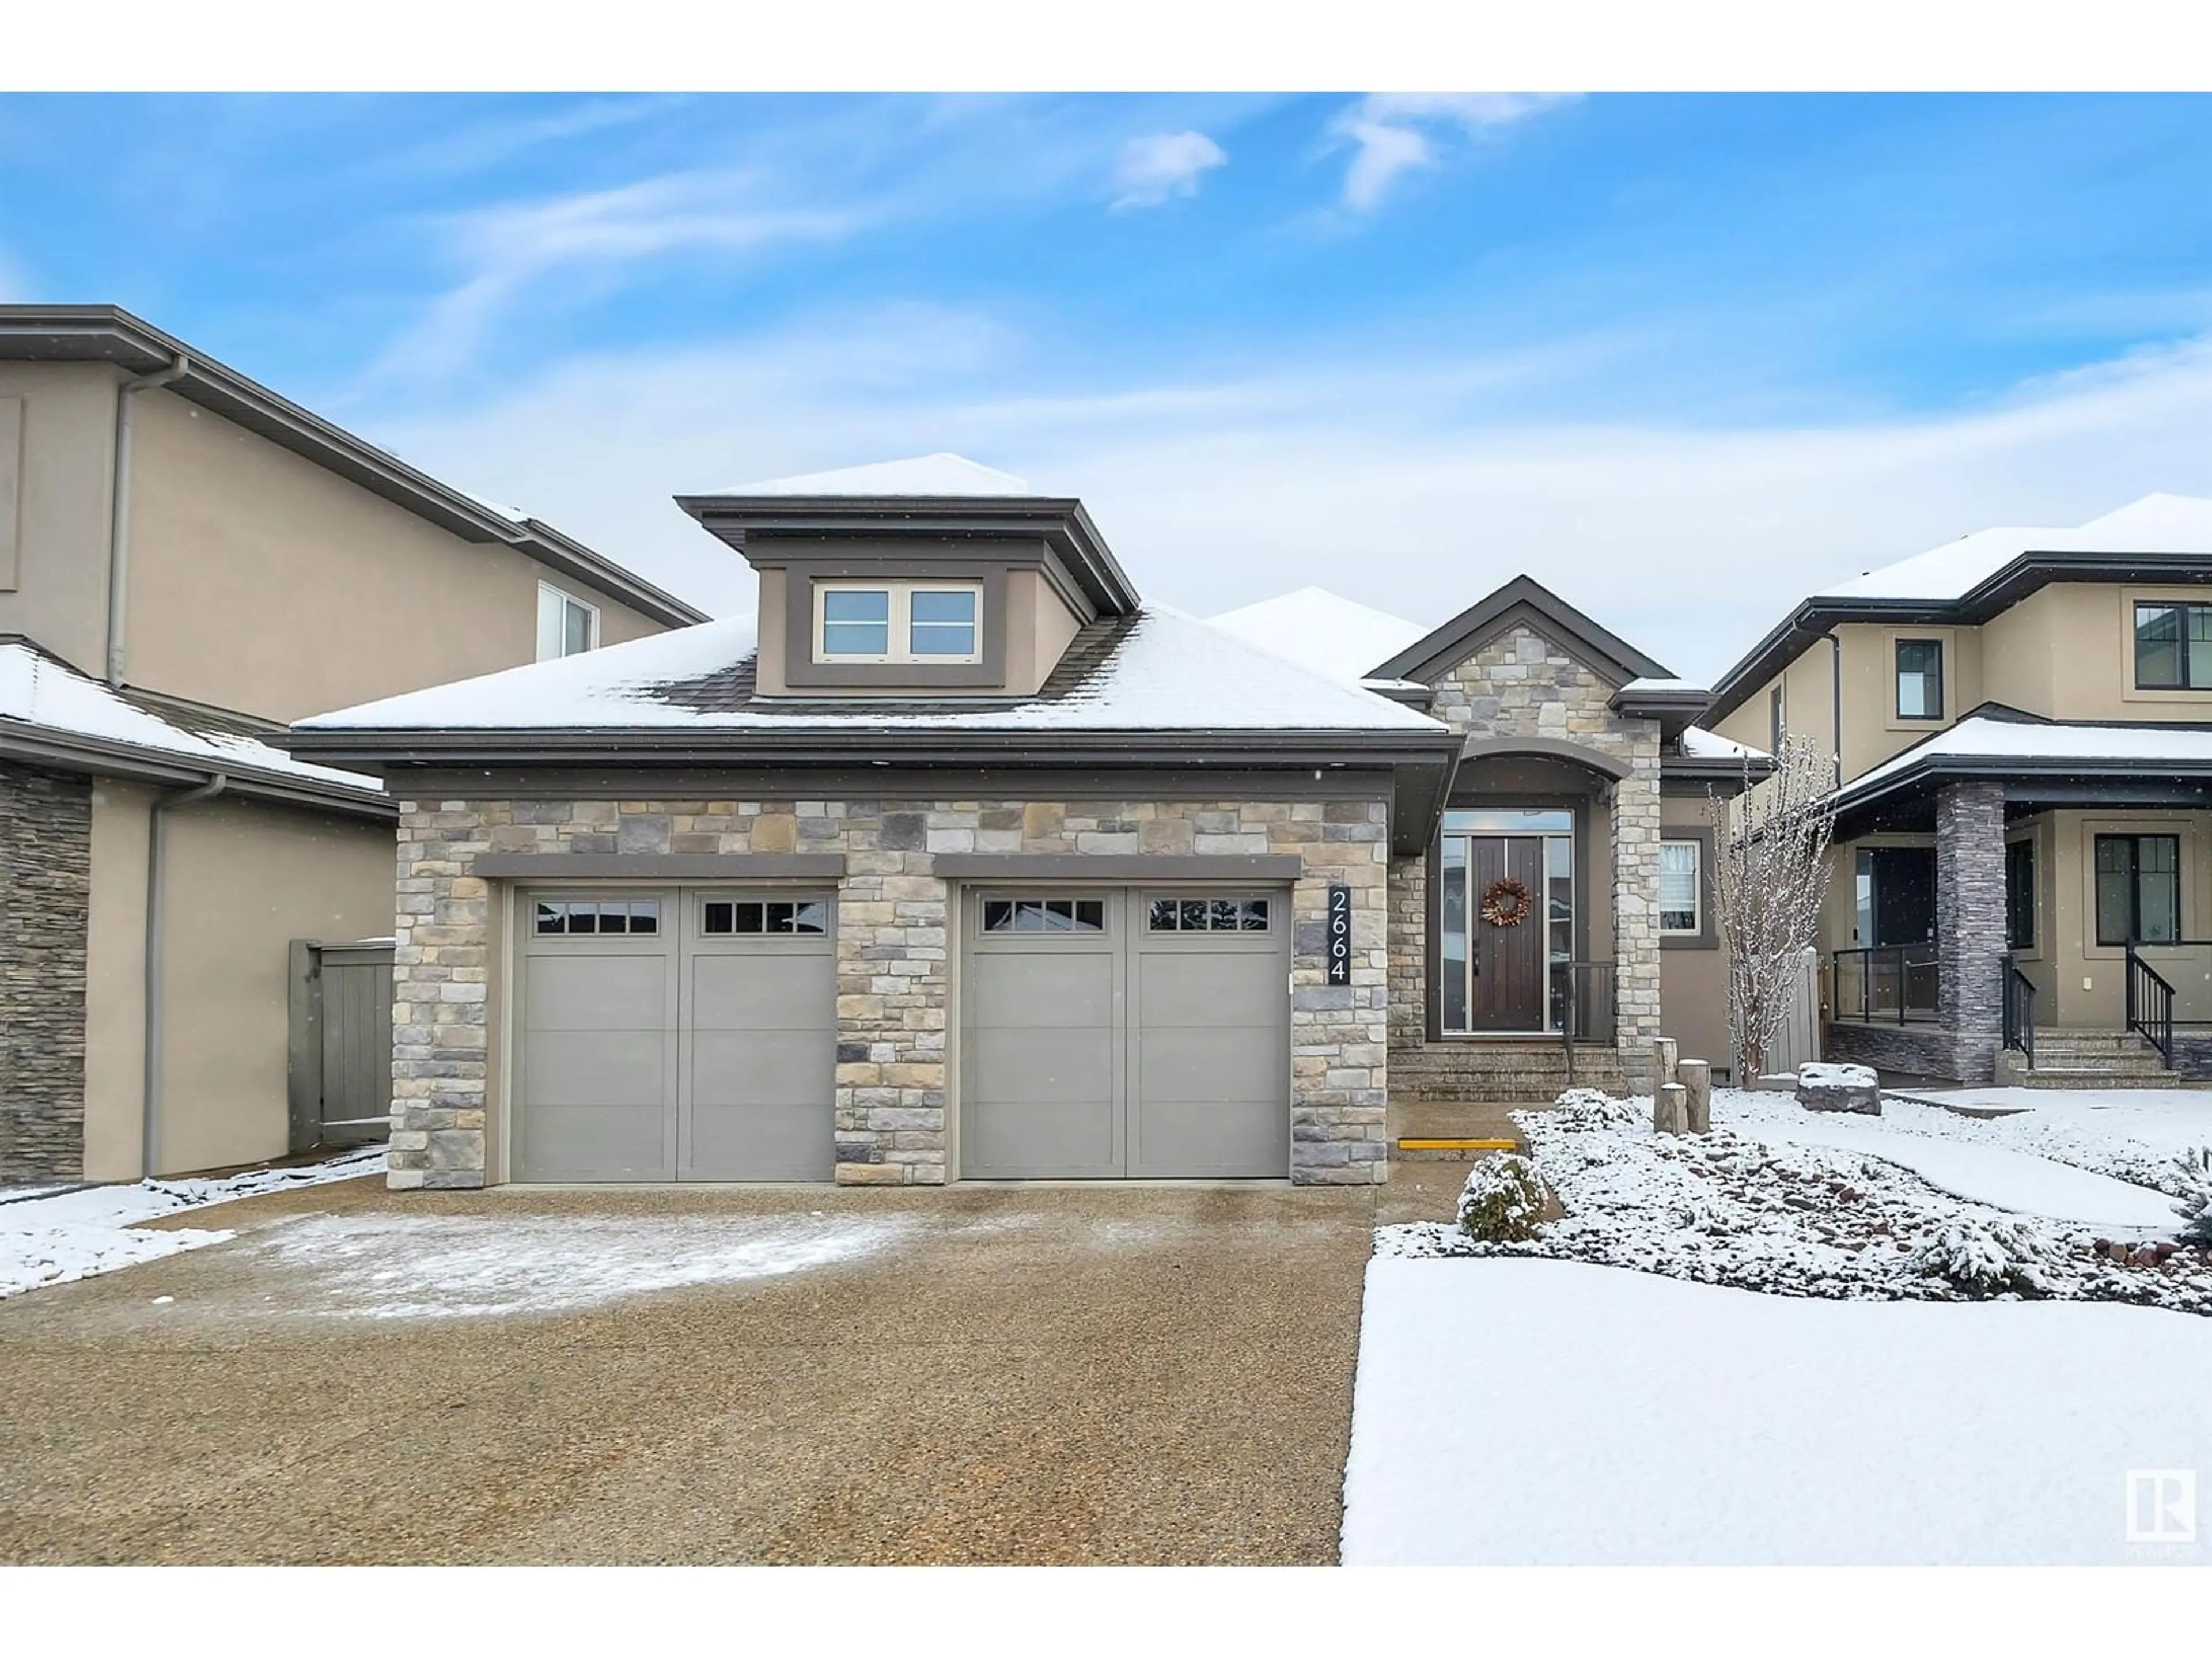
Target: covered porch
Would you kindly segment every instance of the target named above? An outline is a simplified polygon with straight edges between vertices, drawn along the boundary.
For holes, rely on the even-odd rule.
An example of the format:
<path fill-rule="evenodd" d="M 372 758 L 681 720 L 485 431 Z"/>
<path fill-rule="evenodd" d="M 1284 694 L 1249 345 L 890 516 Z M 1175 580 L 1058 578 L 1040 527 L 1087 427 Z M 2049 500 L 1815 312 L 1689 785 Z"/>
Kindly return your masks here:
<path fill-rule="evenodd" d="M 2184 1078 L 2212 1078 L 2212 733 L 2196 728 L 2104 728 L 2017 722 L 1978 746 L 2052 747 L 2057 755 L 1912 751 L 1840 791 L 1825 926 L 1829 1054 L 1888 1070 L 1971 1084 L 2057 1080 L 2167 1086 Z M 1961 726 L 2002 724 L 1978 716 Z"/>

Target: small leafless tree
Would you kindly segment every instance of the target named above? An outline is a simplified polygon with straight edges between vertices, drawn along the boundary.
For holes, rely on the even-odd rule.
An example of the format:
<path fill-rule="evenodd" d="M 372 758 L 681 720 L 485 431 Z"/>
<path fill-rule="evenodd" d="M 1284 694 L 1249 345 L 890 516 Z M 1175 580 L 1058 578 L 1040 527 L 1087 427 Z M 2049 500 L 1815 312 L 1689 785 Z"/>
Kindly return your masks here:
<path fill-rule="evenodd" d="M 1739 1085 L 1747 1086 L 1765 1072 L 1767 1054 L 1787 1019 L 1808 951 L 1816 945 L 1830 871 L 1832 763 L 1821 746 L 1802 735 L 1784 731 L 1769 776 L 1759 777 L 1747 757 L 1742 792 L 1731 799 L 1715 795 L 1709 799 L 1717 864 L 1714 884 L 1718 936 L 1726 957 L 1729 1005 Z"/>

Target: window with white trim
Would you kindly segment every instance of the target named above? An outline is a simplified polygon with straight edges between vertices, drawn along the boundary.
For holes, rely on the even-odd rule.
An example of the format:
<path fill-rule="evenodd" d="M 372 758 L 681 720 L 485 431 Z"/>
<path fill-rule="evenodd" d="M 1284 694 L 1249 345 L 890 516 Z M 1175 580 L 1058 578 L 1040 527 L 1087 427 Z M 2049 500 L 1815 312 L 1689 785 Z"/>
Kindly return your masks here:
<path fill-rule="evenodd" d="M 548 583 L 539 582 L 538 589 L 537 660 L 543 661 L 580 653 L 596 648 L 599 641 L 599 613 L 597 608 Z"/>
<path fill-rule="evenodd" d="M 1659 905 L 1660 927 L 1662 934 L 1697 934 L 1702 932 L 1701 879 L 1702 842 L 1693 840 L 1662 840 L 1659 849 Z"/>
<path fill-rule="evenodd" d="M 882 581 L 817 581 L 814 586 L 814 660 L 823 663 L 885 664 L 975 664 L 982 657 L 981 584 L 974 582 Z"/>

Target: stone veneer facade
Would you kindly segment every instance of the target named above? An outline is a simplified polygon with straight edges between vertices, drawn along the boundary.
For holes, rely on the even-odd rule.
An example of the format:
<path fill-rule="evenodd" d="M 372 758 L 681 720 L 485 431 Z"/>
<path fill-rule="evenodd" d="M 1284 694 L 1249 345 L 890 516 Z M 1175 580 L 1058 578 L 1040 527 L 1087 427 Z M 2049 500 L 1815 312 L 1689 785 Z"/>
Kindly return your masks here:
<path fill-rule="evenodd" d="M 0 1182 L 76 1179 L 82 1173 L 88 925 L 90 892 L 91 787 L 86 779 L 0 767 Z"/>
<path fill-rule="evenodd" d="M 1436 681 L 1432 715 L 1467 738 L 1539 738 L 1587 747 L 1626 769 L 1626 775 L 1598 794 L 1597 805 L 1609 808 L 1612 847 L 1615 1026 L 1620 1077 L 1593 1076 L 1599 1083 L 1639 1082 L 1661 1031 L 1660 955 L 1656 896 L 1661 830 L 1660 743 L 1656 721 L 1621 716 L 1607 706 L 1616 688 L 1571 654 L 1524 624 L 1507 629 Z M 1400 860 L 1390 867 L 1391 1047 L 1407 1058 L 1426 1046 L 1426 860 Z"/>
<path fill-rule="evenodd" d="M 398 1188 L 475 1188 L 488 1181 L 495 890 L 470 869 L 481 854 L 710 854 L 839 853 L 847 860 L 836 910 L 838 1049 L 834 1117 L 839 1183 L 940 1183 L 951 1179 L 947 1040 L 951 1028 L 952 886 L 933 870 L 938 854 L 1300 854 L 1305 871 L 1293 891 L 1291 1179 L 1300 1183 L 1370 1183 L 1387 1178 L 1389 963 L 1386 917 L 1388 801 L 1376 799 L 1259 802 L 799 799 L 781 801 L 455 799 L 400 803 L 390 1185 Z M 1325 902 L 1332 882 L 1352 891 L 1353 951 L 1349 986 L 1324 984 Z"/>

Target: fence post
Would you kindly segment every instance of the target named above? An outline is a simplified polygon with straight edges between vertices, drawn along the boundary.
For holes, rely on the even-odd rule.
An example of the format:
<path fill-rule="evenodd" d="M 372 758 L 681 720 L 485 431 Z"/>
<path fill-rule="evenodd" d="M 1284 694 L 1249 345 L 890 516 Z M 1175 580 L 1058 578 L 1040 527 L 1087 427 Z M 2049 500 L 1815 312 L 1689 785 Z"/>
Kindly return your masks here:
<path fill-rule="evenodd" d="M 288 968 L 288 1141 L 293 1153 L 311 1150 L 319 1143 L 323 1087 L 322 1015 L 319 940 L 295 939 L 289 942 Z"/>

